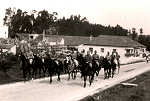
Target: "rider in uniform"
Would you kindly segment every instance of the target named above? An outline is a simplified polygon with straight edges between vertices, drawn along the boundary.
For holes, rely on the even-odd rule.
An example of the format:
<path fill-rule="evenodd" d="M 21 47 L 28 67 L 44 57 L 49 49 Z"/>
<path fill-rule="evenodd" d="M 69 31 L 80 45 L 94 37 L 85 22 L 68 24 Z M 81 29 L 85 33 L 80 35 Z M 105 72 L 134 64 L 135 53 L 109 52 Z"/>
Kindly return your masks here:
<path fill-rule="evenodd" d="M 85 55 L 84 60 L 85 58 L 85 62 L 90 64 L 91 68 L 92 66 L 92 56 L 91 56 L 89 51 L 87 51 L 87 55 Z"/>
<path fill-rule="evenodd" d="M 95 49 L 93 56 L 92 54 L 92 58 L 93 62 L 95 62 L 99 67 L 99 55 L 98 55 L 96 50 Z"/>
<path fill-rule="evenodd" d="M 107 54 L 105 57 L 109 62 L 110 59 L 110 53 L 108 51 Z"/>
<path fill-rule="evenodd" d="M 85 57 L 86 54 L 84 48 L 81 52 L 82 57 Z"/>

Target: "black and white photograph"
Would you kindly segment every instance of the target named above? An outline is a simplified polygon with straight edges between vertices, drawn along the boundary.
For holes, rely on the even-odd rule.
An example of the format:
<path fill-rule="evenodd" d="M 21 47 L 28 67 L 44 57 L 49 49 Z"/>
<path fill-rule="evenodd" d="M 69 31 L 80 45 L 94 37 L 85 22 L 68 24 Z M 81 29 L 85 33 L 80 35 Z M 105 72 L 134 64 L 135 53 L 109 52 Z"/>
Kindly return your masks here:
<path fill-rule="evenodd" d="M 150 0 L 2 0 L 0 3 L 0 101 L 150 101 Z"/>

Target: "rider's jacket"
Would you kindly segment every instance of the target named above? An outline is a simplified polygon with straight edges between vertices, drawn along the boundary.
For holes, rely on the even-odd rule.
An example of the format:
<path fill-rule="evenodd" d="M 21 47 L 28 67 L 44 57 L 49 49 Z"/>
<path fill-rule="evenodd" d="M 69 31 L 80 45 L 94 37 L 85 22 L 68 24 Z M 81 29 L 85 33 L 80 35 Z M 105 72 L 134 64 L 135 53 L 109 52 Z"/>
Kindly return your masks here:
<path fill-rule="evenodd" d="M 99 55 L 97 54 L 93 54 L 92 57 L 93 60 L 99 60 Z"/>
<path fill-rule="evenodd" d="M 85 57 L 86 54 L 85 53 L 81 53 L 82 57 Z"/>
<path fill-rule="evenodd" d="M 74 53 L 70 56 L 72 56 L 72 59 L 76 59 L 77 58 L 77 54 L 75 53 Z"/>
<path fill-rule="evenodd" d="M 105 59 L 106 58 L 108 60 L 110 60 L 110 55 L 106 55 Z"/>
<path fill-rule="evenodd" d="M 92 56 L 88 54 L 87 55 L 86 54 L 84 58 L 86 62 L 92 62 Z"/>

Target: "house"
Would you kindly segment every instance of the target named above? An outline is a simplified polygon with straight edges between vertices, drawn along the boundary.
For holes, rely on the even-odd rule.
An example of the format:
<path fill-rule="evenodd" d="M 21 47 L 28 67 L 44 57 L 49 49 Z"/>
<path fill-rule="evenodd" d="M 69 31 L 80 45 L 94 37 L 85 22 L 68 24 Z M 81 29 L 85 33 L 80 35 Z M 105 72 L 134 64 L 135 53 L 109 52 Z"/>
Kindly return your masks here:
<path fill-rule="evenodd" d="M 0 26 L 0 38 L 8 38 L 8 26 Z"/>
<path fill-rule="evenodd" d="M 112 51 L 117 51 L 121 57 L 138 56 L 142 56 L 143 53 L 146 52 L 146 47 L 138 42 L 131 39 L 127 36 L 115 36 L 105 35 L 101 35 L 97 37 L 95 37 L 89 36 L 91 37 L 83 36 L 75 36 L 53 35 L 44 35 L 44 39 L 42 34 L 41 34 L 37 37 L 35 34 L 36 38 L 34 39 L 35 41 L 38 40 L 39 42 L 43 40 L 50 46 L 54 46 L 58 49 L 56 50 L 66 49 L 61 47 L 67 47 L 68 49 L 72 49 L 72 48 L 76 49 L 80 52 L 84 49 L 87 53 L 87 51 L 91 51 L 92 54 L 95 51 L 93 50 L 97 50 L 98 54 L 102 56 L 105 56 L 107 53 L 108 52 L 112 53 Z"/>
<path fill-rule="evenodd" d="M 88 42 L 81 44 L 78 46 L 78 50 L 81 51 L 84 49 L 85 51 L 89 51 L 89 49 L 92 53 L 95 50 L 97 50 L 98 54 L 100 54 L 102 56 L 106 56 L 107 52 L 113 53 L 111 52 L 116 51 L 117 51 L 121 57 L 128 56 L 137 56 L 142 55 L 145 51 L 146 53 L 146 47 L 143 45 L 131 39 L 126 36 L 113 36 L 101 35 L 97 37 L 92 37 Z"/>
<path fill-rule="evenodd" d="M 0 44 L 0 54 L 3 53 L 7 52 L 8 53 L 13 53 L 11 54 L 16 55 L 16 45 L 8 44 Z"/>
<path fill-rule="evenodd" d="M 98 54 L 102 56 L 105 56 L 107 53 L 108 52 L 112 53 L 112 51 L 117 51 L 121 57 L 127 56 L 141 56 L 145 51 L 146 53 L 146 47 L 138 42 L 131 39 L 127 36 L 113 36 L 105 35 L 101 35 L 97 37 L 91 37 L 93 36 L 88 37 L 82 36 L 62 36 L 52 35 L 48 36 L 45 37 L 48 37 L 49 41 L 46 42 L 52 42 L 52 39 L 55 42 L 61 42 L 62 39 L 62 45 L 69 47 L 76 48 L 77 48 L 80 53 L 83 49 L 87 52 L 87 51 L 91 51 L 92 54 L 95 51 L 93 50 L 97 50 Z"/>

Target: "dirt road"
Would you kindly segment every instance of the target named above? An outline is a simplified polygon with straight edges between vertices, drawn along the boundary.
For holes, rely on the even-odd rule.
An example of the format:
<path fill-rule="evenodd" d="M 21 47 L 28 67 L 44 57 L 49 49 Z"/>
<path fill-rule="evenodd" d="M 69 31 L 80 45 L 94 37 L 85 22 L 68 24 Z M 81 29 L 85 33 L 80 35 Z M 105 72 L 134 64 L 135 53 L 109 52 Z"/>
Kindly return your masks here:
<path fill-rule="evenodd" d="M 90 95 L 101 90 L 106 89 L 123 81 L 128 79 L 145 72 L 150 70 L 150 63 L 146 64 L 148 63 L 141 62 L 143 63 L 139 63 L 121 66 L 120 73 L 115 75 L 115 77 L 107 80 L 103 80 L 103 68 L 101 71 L 99 76 L 95 78 L 94 82 L 91 87 L 88 82 L 87 84 L 88 84 L 86 88 L 83 88 L 83 81 L 80 77 L 80 75 L 78 75 L 77 79 L 68 81 L 67 78 L 69 76 L 65 75 L 62 75 L 61 78 L 61 82 L 58 82 L 56 78 L 55 77 L 52 84 L 49 84 L 49 78 L 40 79 L 32 81 L 26 82 L 27 83 L 20 82 L 11 84 L 1 85 L 0 88 L 0 101 L 76 101 L 88 95 Z"/>

